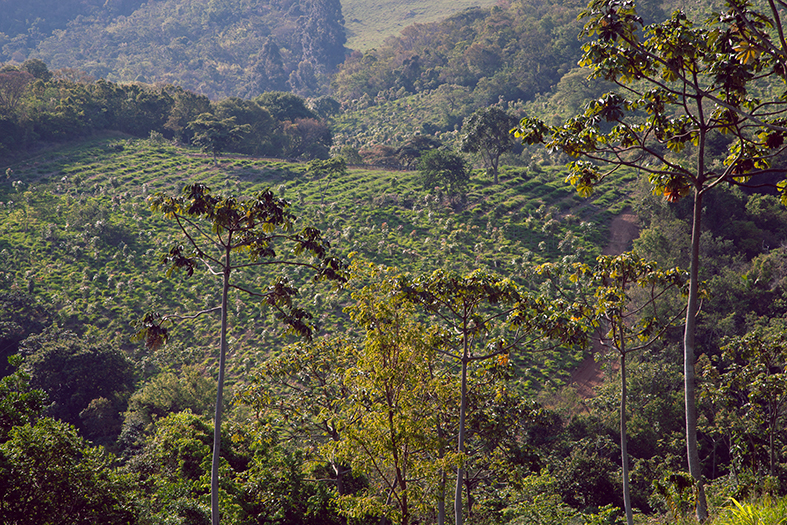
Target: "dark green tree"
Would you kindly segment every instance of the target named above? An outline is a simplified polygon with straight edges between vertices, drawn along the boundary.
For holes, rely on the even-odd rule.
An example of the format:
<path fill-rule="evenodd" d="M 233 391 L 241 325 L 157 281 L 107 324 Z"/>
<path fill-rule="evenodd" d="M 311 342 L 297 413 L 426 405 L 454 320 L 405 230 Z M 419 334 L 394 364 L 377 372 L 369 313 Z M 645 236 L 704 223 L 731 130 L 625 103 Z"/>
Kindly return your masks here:
<path fill-rule="evenodd" d="M 213 524 L 219 525 L 219 462 L 221 446 L 221 423 L 229 324 L 228 311 L 230 289 L 249 296 L 275 309 L 279 319 L 295 333 L 306 338 L 311 337 L 310 315 L 292 302 L 298 290 L 284 278 L 272 283 L 266 290 L 254 291 L 232 278 L 241 271 L 248 272 L 256 268 L 295 265 L 312 269 L 316 280 L 331 280 L 339 282 L 344 280 L 342 262 L 328 254 L 329 244 L 317 229 L 308 227 L 295 231 L 296 216 L 289 211 L 289 203 L 267 190 L 248 198 L 212 194 L 202 183 L 185 186 L 181 195 L 169 196 L 158 194 L 150 198 L 151 209 L 176 223 L 184 238 L 163 255 L 163 261 L 169 268 L 166 275 L 181 270 L 191 277 L 197 270 L 206 268 L 211 275 L 220 276 L 222 284 L 220 306 L 191 314 L 190 318 L 214 312 L 220 312 L 219 370 L 214 422 L 214 434 L 211 476 L 211 512 Z M 142 320 L 139 334 L 150 348 L 165 343 L 168 335 L 167 323 L 179 317 L 175 314 L 165 315 L 150 313 Z"/>
<path fill-rule="evenodd" d="M 397 150 L 396 153 L 402 165 L 406 169 L 412 169 L 418 162 L 422 154 L 428 151 L 439 148 L 442 144 L 438 139 L 428 135 L 416 135 L 406 140 Z"/>
<path fill-rule="evenodd" d="M 254 99 L 256 103 L 270 112 L 274 119 L 280 122 L 287 121 L 295 121 L 296 119 L 319 118 L 316 114 L 307 107 L 304 99 L 292 93 L 277 91 L 271 91 L 262 94 Z"/>
<path fill-rule="evenodd" d="M 214 113 L 218 119 L 223 120 L 233 118 L 236 125 L 240 126 L 247 130 L 233 145 L 233 150 L 242 153 L 259 156 L 264 155 L 278 155 L 282 153 L 273 149 L 273 135 L 276 129 L 276 123 L 268 111 L 252 101 L 233 97 L 222 100 L 215 104 Z"/>
<path fill-rule="evenodd" d="M 188 124 L 194 120 L 200 115 L 205 113 L 209 113 L 211 108 L 210 101 L 206 96 L 193 93 L 177 86 L 165 86 L 165 89 L 173 100 L 173 104 L 169 112 L 167 120 L 163 127 L 170 132 L 173 133 L 175 138 L 185 143 L 190 143 L 194 132 L 188 129 Z"/>
<path fill-rule="evenodd" d="M 328 119 L 341 113 L 341 103 L 333 97 L 327 96 L 322 96 L 309 100 L 309 108 L 313 110 L 321 119 Z"/>
<path fill-rule="evenodd" d="M 517 123 L 516 118 L 498 106 L 490 106 L 478 110 L 464 120 L 461 132 L 460 145 L 461 151 L 469 153 L 478 153 L 482 158 L 487 169 L 487 173 L 493 175 L 495 184 L 498 184 L 498 168 L 500 156 L 514 147 L 517 143 L 510 133 Z"/>
<path fill-rule="evenodd" d="M 47 414 L 78 427 L 91 439 L 104 438 L 111 441 L 120 431 L 120 413 L 125 410 L 127 398 L 133 390 L 135 375 L 133 364 L 123 352 L 107 343 L 87 336 L 81 337 L 72 332 L 53 327 L 28 338 L 21 345 L 21 353 L 26 356 L 26 366 L 30 371 L 32 387 L 43 389 L 50 398 L 51 404 L 47 409 Z M 102 399 L 101 404 L 107 406 L 103 425 L 88 432 L 85 420 L 89 413 L 89 407 Z"/>
<path fill-rule="evenodd" d="M 0 379 L 0 443 L 5 442 L 8 438 L 9 433 L 13 427 L 28 424 L 33 424 L 43 411 L 47 401 L 47 394 L 42 389 L 33 389 L 30 385 L 30 375 L 21 369 L 22 361 L 22 356 L 16 355 L 9 358 L 9 364 L 16 369 L 13 373 Z"/>
<path fill-rule="evenodd" d="M 36 78 L 46 82 L 52 79 L 53 75 L 49 70 L 46 64 L 42 60 L 33 58 L 24 61 L 20 67 L 21 70 L 26 71 Z"/>
<path fill-rule="evenodd" d="M 8 375 L 13 371 L 13 367 L 8 365 L 8 358 L 12 356 L 18 352 L 20 343 L 29 336 L 42 330 L 50 323 L 51 315 L 44 305 L 36 301 L 34 296 L 18 291 L 0 292 L 0 376 Z"/>
<path fill-rule="evenodd" d="M 137 522 L 131 499 L 131 487 L 115 472 L 114 458 L 99 447 L 91 447 L 78 435 L 76 429 L 66 423 L 49 418 L 42 418 L 35 423 L 16 426 L 10 431 L 8 440 L 0 445 L 0 513 L 3 517 L 3 523 L 10 525 L 53 525 L 60 524 L 91 525 L 95 524 L 130 525 Z"/>
<path fill-rule="evenodd" d="M 199 147 L 205 152 L 210 153 L 213 157 L 214 163 L 218 164 L 217 158 L 220 153 L 227 150 L 236 143 L 244 135 L 250 131 L 250 127 L 248 124 L 238 125 L 234 116 L 221 119 L 210 113 L 202 113 L 194 120 L 189 123 L 187 129 L 193 133 L 192 142 Z"/>
<path fill-rule="evenodd" d="M 151 378 L 129 398 L 127 410 L 124 415 L 123 429 L 119 440 L 125 449 L 138 447 L 146 435 L 152 431 L 156 420 L 169 414 L 190 410 L 195 414 L 201 416 L 208 416 L 213 408 L 216 394 L 216 385 L 214 380 L 197 367 L 185 366 L 179 371 L 164 371 Z"/>
<path fill-rule="evenodd" d="M 690 474 L 697 484 L 697 517 L 703 521 L 707 515 L 697 437 L 697 417 L 695 383 L 696 344 L 695 337 L 699 300 L 700 243 L 704 196 L 721 184 L 746 185 L 772 171 L 771 160 L 785 150 L 787 103 L 775 86 L 787 79 L 787 46 L 782 29 L 781 4 L 771 3 L 761 11 L 747 0 L 728 0 L 724 12 L 697 25 L 682 11 L 675 11 L 669 19 L 645 27 L 632 2 L 624 0 L 592 0 L 582 14 L 586 21 L 582 35 L 594 39 L 585 45 L 581 66 L 590 68 L 592 77 L 613 82 L 620 89 L 589 102 L 586 111 L 553 128 L 536 119 L 523 118 L 516 133 L 525 143 L 545 143 L 549 149 L 582 159 L 571 163 L 568 179 L 582 195 L 589 195 L 597 183 L 621 167 L 632 167 L 646 174 L 654 190 L 672 202 L 691 195 L 694 202 L 690 256 L 690 277 L 684 336 L 684 376 L 687 459 Z M 713 143 L 722 134 L 726 148 L 714 154 Z M 787 188 L 783 181 L 780 185 L 783 197 Z"/>
<path fill-rule="evenodd" d="M 446 192 L 450 194 L 462 193 L 466 188 L 470 178 L 470 171 L 464 158 L 458 153 L 445 149 L 433 149 L 422 154 L 418 163 L 419 180 L 425 189 L 432 190 L 436 187 L 443 187 Z"/>

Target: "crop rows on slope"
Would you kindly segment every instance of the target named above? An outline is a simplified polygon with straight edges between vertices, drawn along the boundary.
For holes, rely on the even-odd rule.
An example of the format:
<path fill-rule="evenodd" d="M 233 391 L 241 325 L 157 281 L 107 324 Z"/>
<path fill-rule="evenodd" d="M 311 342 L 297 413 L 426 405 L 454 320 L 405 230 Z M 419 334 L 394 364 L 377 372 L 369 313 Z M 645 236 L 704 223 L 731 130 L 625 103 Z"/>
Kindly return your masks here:
<path fill-rule="evenodd" d="M 592 260 L 605 242 L 608 219 L 626 205 L 625 178 L 602 187 L 599 199 L 615 206 L 604 209 L 580 198 L 563 182 L 557 169 L 536 171 L 519 168 L 502 170 L 499 186 L 480 172 L 475 174 L 465 197 L 428 192 L 418 185 L 415 172 L 354 169 L 340 179 L 314 179 L 303 165 L 274 160 L 241 157 L 221 158 L 219 165 L 194 150 L 154 144 L 143 140 L 98 140 L 40 156 L 12 167 L 12 180 L 0 185 L 2 223 L 0 230 L 0 277 L 5 287 L 27 289 L 59 313 L 58 321 L 62 326 L 98 333 L 121 344 L 143 365 L 156 363 L 173 366 L 196 361 L 211 364 L 216 320 L 206 316 L 175 328 L 172 344 L 154 356 L 129 341 L 133 322 L 153 306 L 184 313 L 216 305 L 218 285 L 206 279 L 165 278 L 158 254 L 173 243 L 174 226 L 149 213 L 144 198 L 155 192 L 176 193 L 188 182 L 203 182 L 218 192 L 245 194 L 270 187 L 290 201 L 302 224 L 319 226 L 342 256 L 354 251 L 369 260 L 412 272 L 430 272 L 439 267 L 464 271 L 483 266 L 519 280 L 528 264 L 568 257 Z M 233 344 L 231 361 L 236 374 L 253 367 L 261 358 L 282 345 L 272 314 L 238 296 L 232 299 Z M 313 313 L 324 334 L 346 330 L 342 293 L 309 281 L 304 271 L 290 268 L 279 271 L 301 285 L 301 302 Z M 559 377 L 581 356 L 550 355 L 531 363 L 542 370 L 540 378 Z M 264 286 L 274 275 L 244 275 L 250 286 Z"/>

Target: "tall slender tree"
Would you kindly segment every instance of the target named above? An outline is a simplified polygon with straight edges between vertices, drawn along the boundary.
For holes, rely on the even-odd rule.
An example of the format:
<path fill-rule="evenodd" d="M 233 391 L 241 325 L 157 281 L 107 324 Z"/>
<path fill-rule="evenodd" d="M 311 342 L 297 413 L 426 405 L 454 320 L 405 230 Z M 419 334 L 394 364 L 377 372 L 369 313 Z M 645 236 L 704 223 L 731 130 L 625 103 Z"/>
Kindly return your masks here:
<path fill-rule="evenodd" d="M 439 360 L 437 330 L 431 330 L 419 321 L 416 308 L 396 287 L 397 271 L 391 268 L 358 265 L 356 275 L 367 285 L 352 290 L 353 303 L 345 309 L 364 335 L 361 341 L 345 346 L 344 352 L 351 364 L 344 373 L 343 384 L 349 395 L 339 401 L 340 411 L 336 420 L 341 427 L 341 439 L 328 441 L 324 448 L 328 456 L 336 456 L 359 472 L 365 472 L 378 491 L 340 496 L 337 504 L 348 516 L 378 515 L 401 525 L 407 525 L 417 521 L 418 512 L 430 507 L 434 484 L 440 484 L 438 471 L 451 463 L 455 456 L 448 455 L 438 456 L 444 438 L 434 431 L 444 410 L 447 395 L 451 393 L 448 377 L 431 373 Z"/>
<path fill-rule="evenodd" d="M 459 363 L 460 403 L 456 452 L 460 457 L 466 454 L 466 424 L 468 405 L 468 368 L 471 363 L 496 359 L 506 361 L 510 352 L 523 349 L 538 340 L 559 335 L 574 344 L 581 336 L 581 330 L 570 330 L 573 325 L 570 319 L 550 303 L 519 291 L 515 283 L 480 270 L 464 275 L 437 270 L 433 274 L 419 277 L 401 276 L 397 285 L 407 299 L 423 308 L 444 331 L 441 354 Z M 462 492 L 465 468 L 461 459 L 457 466 L 454 499 L 455 525 L 462 525 L 464 520 Z"/>
<path fill-rule="evenodd" d="M 615 83 L 619 89 L 589 102 L 585 111 L 560 125 L 550 127 L 538 119 L 524 118 L 515 133 L 527 143 L 544 143 L 549 148 L 581 159 L 570 163 L 568 180 L 586 197 L 601 180 L 622 167 L 634 168 L 648 175 L 652 188 L 672 203 L 690 195 L 694 199 L 688 292 L 684 336 L 684 375 L 687 463 L 697 488 L 697 518 L 705 520 L 707 512 L 697 440 L 697 416 L 695 386 L 696 341 L 695 334 L 699 303 L 700 241 L 704 196 L 720 184 L 749 185 L 775 171 L 770 161 L 785 150 L 784 138 L 787 133 L 787 101 L 779 95 L 787 78 L 787 48 L 781 20 L 785 5 L 781 2 L 770 2 L 764 11 L 758 11 L 749 0 L 726 0 L 726 10 L 696 24 L 682 10 L 675 11 L 669 19 L 645 27 L 630 0 L 592 0 L 582 14 L 586 21 L 582 35 L 593 39 L 585 45 L 581 65 L 591 69 L 591 78 L 601 78 Z M 726 147 L 722 153 L 714 154 L 712 143 L 719 139 Z M 787 203 L 787 181 L 778 184 Z"/>
<path fill-rule="evenodd" d="M 277 309 L 277 315 L 294 333 L 307 338 L 311 337 L 310 315 L 292 303 L 298 289 L 284 279 L 279 279 L 264 290 L 252 290 L 237 282 L 234 276 L 239 272 L 269 266 L 296 265 L 312 269 L 316 280 L 344 281 L 343 263 L 328 254 L 329 244 L 317 229 L 308 227 L 295 231 L 296 217 L 289 209 L 289 204 L 268 189 L 249 198 L 215 195 L 203 184 L 193 184 L 185 187 L 181 195 L 173 196 L 157 194 L 149 199 L 151 209 L 176 222 L 183 238 L 162 256 L 163 261 L 168 267 L 167 276 L 182 269 L 190 278 L 199 268 L 222 280 L 220 306 L 187 315 L 148 313 L 142 321 L 138 335 L 151 347 L 156 347 L 166 342 L 170 325 L 177 319 L 193 318 L 214 312 L 220 313 L 220 333 L 218 382 L 215 410 L 213 451 L 211 474 L 211 512 L 213 525 L 219 525 L 218 472 L 221 444 L 221 424 L 229 325 L 228 316 L 229 294 L 232 289 Z M 309 255 L 316 263 L 306 259 Z"/>
<path fill-rule="evenodd" d="M 655 263 L 644 260 L 630 252 L 617 256 L 600 256 L 594 266 L 578 263 L 567 266 L 561 263 L 547 263 L 536 268 L 536 273 L 548 278 L 557 294 L 567 297 L 571 316 L 580 320 L 603 348 L 611 351 L 618 356 L 620 379 L 620 396 L 619 419 L 623 496 L 627 525 L 633 525 L 633 512 L 630 492 L 627 426 L 627 360 L 630 355 L 649 347 L 660 340 L 664 333 L 683 313 L 682 309 L 671 313 L 663 308 L 663 303 L 668 303 L 670 290 L 683 289 L 687 273 L 677 268 L 662 271 Z M 644 293 L 637 294 L 637 287 Z"/>

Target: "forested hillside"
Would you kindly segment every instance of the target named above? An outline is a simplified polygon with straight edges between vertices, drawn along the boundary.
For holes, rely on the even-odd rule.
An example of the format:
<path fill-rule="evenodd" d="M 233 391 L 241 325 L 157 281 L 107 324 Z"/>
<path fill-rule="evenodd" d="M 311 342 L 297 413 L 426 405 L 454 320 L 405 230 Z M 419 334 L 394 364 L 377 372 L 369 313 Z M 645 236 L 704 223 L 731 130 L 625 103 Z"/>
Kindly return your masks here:
<path fill-rule="evenodd" d="M 582 71 L 577 68 L 581 43 L 577 37 L 582 25 L 576 18 L 583 6 L 579 3 L 556 3 L 547 1 L 499 3 L 491 9 L 468 10 L 439 22 L 411 25 L 380 47 L 348 57 L 332 80 L 333 96 L 343 103 L 344 111 L 333 119 L 336 143 L 362 149 L 398 148 L 412 136 L 420 134 L 435 136 L 445 143 L 458 147 L 460 129 L 464 118 L 477 109 L 497 104 L 520 116 L 531 107 L 544 108 L 544 100 L 552 93 L 559 93 L 559 106 L 567 112 L 578 109 L 586 98 L 600 95 L 607 86 L 602 82 L 585 83 Z M 519 162 L 509 157 L 508 162 Z"/>
<path fill-rule="evenodd" d="M 6 1 L 10 15 L 0 28 L 7 36 L 2 48 L 5 57 L 20 62 L 27 58 L 40 58 L 54 68 L 71 67 L 84 71 L 93 76 L 117 82 L 135 81 L 173 83 L 214 99 L 236 96 L 251 98 L 269 90 L 289 90 L 308 95 L 322 95 L 327 85 L 327 73 L 344 60 L 346 39 L 340 3 L 336 0 L 243 2 L 231 0 L 208 2 L 168 0 L 140 4 L 107 2 L 102 5 L 68 4 L 67 8 L 53 12 L 34 4 Z M 24 25 L 33 23 L 25 32 Z M 66 14 L 79 16 L 63 18 Z"/>
<path fill-rule="evenodd" d="M 782 5 L 591 2 L 503 1 L 409 28 L 378 46 L 347 55 L 337 1 L 208 2 L 200 5 L 164 0 L 146 3 L 64 4 L 70 11 L 15 5 L 0 22 L 10 60 L 0 65 L 0 503 L 2 523 L 284 525 L 327 524 L 599 524 L 698 523 L 781 523 L 787 516 L 787 443 L 784 432 L 787 380 L 787 200 L 784 90 L 787 44 L 779 32 Z M 31 8 L 45 13 L 29 31 Z"/>

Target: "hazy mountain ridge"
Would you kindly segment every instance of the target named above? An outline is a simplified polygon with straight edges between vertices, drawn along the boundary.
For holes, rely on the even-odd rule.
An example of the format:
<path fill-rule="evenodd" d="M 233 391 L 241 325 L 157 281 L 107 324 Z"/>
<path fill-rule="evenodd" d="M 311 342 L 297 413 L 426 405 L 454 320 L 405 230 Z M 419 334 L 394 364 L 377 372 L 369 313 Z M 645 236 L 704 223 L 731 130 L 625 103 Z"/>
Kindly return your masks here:
<path fill-rule="evenodd" d="M 434 21 L 471 6 L 489 5 L 493 2 L 438 2 L 423 6 L 401 1 L 379 2 L 373 5 L 350 1 L 344 10 L 351 15 L 346 25 L 341 4 L 332 0 L 266 0 L 254 2 L 239 0 L 214 0 L 206 3 L 189 0 L 168 0 L 145 3 L 127 0 L 108 2 L 61 2 L 53 9 L 41 2 L 20 3 L 10 0 L 2 0 L 0 10 L 5 15 L 0 23 L 0 60 L 20 63 L 29 58 L 41 58 L 52 68 L 71 67 L 85 71 L 94 76 L 118 82 L 138 81 L 174 83 L 215 99 L 231 96 L 250 98 L 266 90 L 285 89 L 311 96 L 327 93 L 330 71 L 345 58 L 347 35 L 352 35 L 352 44 L 361 49 L 371 48 L 410 24 Z"/>
<path fill-rule="evenodd" d="M 277 0 L 254 2 L 239 0 L 212 1 L 207 3 L 188 0 L 166 0 L 143 4 L 131 12 L 95 7 L 68 21 L 62 29 L 51 27 L 51 33 L 37 32 L 35 39 L 24 35 L 8 36 L 0 40 L 3 45 L 3 58 L 20 62 L 29 57 L 41 58 L 53 68 L 72 67 L 83 70 L 96 77 L 119 82 L 137 81 L 174 83 L 215 99 L 236 96 L 250 98 L 270 89 L 287 89 L 309 95 L 320 94 L 327 85 L 326 74 L 344 59 L 346 42 L 339 0 Z"/>

